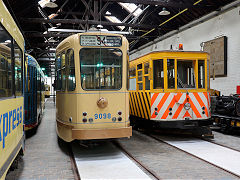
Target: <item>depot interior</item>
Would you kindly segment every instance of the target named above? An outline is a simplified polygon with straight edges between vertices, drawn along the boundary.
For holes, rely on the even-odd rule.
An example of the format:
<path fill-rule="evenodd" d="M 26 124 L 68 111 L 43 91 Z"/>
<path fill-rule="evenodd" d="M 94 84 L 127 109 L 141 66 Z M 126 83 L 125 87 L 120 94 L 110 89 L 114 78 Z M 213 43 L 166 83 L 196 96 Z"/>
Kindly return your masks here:
<path fill-rule="evenodd" d="M 27 52 L 37 59 L 47 78 L 47 82 L 49 85 L 53 83 L 55 70 L 55 48 L 63 39 L 75 33 L 84 32 L 92 28 L 98 29 L 102 31 L 119 31 L 126 36 L 130 44 L 130 60 L 139 57 L 152 51 L 167 50 L 179 50 L 179 44 L 184 51 L 195 51 L 204 50 L 211 53 L 211 88 L 219 91 L 224 95 L 235 94 L 237 85 L 239 85 L 240 71 L 239 72 L 240 64 L 238 61 L 239 54 L 238 31 L 240 25 L 238 20 L 240 14 L 238 1 L 228 0 L 219 1 L 205 0 L 196 3 L 194 0 L 188 1 L 183 0 L 179 1 L 152 1 L 148 0 L 144 1 L 126 0 L 128 1 L 114 0 L 89 1 L 83 0 L 54 0 L 50 1 L 42 0 L 38 2 L 21 0 L 16 1 L 12 0 L 5 0 L 5 4 L 16 21 L 22 32 L 26 41 L 25 46 Z M 51 85 L 51 94 L 55 93 Z M 218 57 L 218 52 L 221 52 L 221 57 Z M 222 82 L 226 82 L 223 87 Z"/>

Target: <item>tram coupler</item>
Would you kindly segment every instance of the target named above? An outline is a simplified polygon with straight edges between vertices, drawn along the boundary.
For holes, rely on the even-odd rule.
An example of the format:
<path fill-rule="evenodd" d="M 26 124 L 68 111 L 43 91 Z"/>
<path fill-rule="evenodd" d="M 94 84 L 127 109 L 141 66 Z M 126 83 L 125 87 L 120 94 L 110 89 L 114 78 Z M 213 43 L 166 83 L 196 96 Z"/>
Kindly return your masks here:
<path fill-rule="evenodd" d="M 197 127 L 193 129 L 192 134 L 195 136 L 202 138 L 209 139 L 213 139 L 214 137 L 213 133 L 212 135 L 212 129 L 211 131 L 210 127 L 204 126 L 200 126 L 202 127 Z"/>

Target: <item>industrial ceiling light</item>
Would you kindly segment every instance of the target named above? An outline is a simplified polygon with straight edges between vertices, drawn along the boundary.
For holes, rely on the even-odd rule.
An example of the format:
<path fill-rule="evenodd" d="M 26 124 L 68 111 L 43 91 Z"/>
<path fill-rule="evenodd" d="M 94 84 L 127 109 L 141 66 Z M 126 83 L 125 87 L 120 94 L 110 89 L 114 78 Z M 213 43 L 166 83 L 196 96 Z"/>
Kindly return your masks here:
<path fill-rule="evenodd" d="M 103 27 L 103 26 L 99 24 L 98 26 L 97 24 L 97 28 L 102 29 Z"/>
<path fill-rule="evenodd" d="M 163 7 L 161 12 L 159 12 L 159 15 L 169 15 L 170 13 L 168 10 L 167 11 L 165 7 Z"/>
<path fill-rule="evenodd" d="M 39 4 L 42 8 L 46 7 L 51 8 L 55 8 L 59 6 L 54 2 L 57 0 L 41 0 L 38 2 Z"/>
<path fill-rule="evenodd" d="M 50 2 L 46 3 L 46 7 L 51 8 L 55 8 L 59 6 L 54 2 L 56 0 L 50 0 L 48 1 Z"/>

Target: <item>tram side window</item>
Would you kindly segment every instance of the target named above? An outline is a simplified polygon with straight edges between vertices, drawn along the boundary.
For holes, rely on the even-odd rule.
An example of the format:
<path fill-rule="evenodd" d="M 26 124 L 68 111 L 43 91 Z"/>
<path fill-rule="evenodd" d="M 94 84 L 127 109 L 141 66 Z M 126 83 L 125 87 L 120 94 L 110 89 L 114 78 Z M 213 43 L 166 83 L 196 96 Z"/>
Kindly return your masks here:
<path fill-rule="evenodd" d="M 0 98 L 9 97 L 13 95 L 12 88 L 12 69 L 11 64 L 12 66 L 11 57 L 11 46 L 12 38 L 7 32 L 0 24 Z"/>
<path fill-rule="evenodd" d="M 144 73 L 145 77 L 144 75 L 145 85 L 145 90 L 150 90 L 150 86 L 149 71 L 149 63 L 145 63 L 144 66 Z"/>
<path fill-rule="evenodd" d="M 15 68 L 15 82 L 16 96 L 21 96 L 22 94 L 22 62 L 23 58 L 22 55 L 22 51 L 19 46 L 15 43 L 14 46 L 14 52 Z"/>
<path fill-rule="evenodd" d="M 142 84 L 143 78 L 143 71 L 142 66 L 143 68 L 142 64 L 138 64 L 137 67 L 138 81 L 138 90 L 143 90 L 143 82 Z"/>
<path fill-rule="evenodd" d="M 65 91 L 66 87 L 66 65 L 65 56 L 65 52 L 63 52 L 61 56 L 61 64 L 62 62 L 61 66 L 62 78 L 62 90 Z"/>
<path fill-rule="evenodd" d="M 198 88 L 205 88 L 205 61 L 203 60 L 198 60 Z"/>
<path fill-rule="evenodd" d="M 129 82 L 129 90 L 136 90 L 136 69 L 137 68 L 133 67 L 131 69 L 130 67 L 129 74 L 130 75 Z"/>
<path fill-rule="evenodd" d="M 193 61 L 189 60 L 178 60 L 177 63 L 177 76 L 178 76 L 177 80 L 178 88 L 195 88 L 195 77 L 194 66 Z"/>
<path fill-rule="evenodd" d="M 68 91 L 74 91 L 76 86 L 75 73 L 75 68 L 74 57 L 74 53 L 73 49 L 69 49 L 67 52 L 66 57 L 67 59 L 66 60 L 68 63 L 68 73 L 69 71 L 68 76 Z"/>
<path fill-rule="evenodd" d="M 163 60 L 161 59 L 159 60 L 154 60 L 153 63 L 153 73 L 154 87 L 152 88 L 157 89 L 163 89 L 164 87 L 164 77 L 163 64 Z"/>
<path fill-rule="evenodd" d="M 55 66 L 56 70 L 56 90 L 61 90 L 62 85 L 61 80 L 62 79 L 61 76 L 61 60 L 60 55 L 58 55 L 56 61 L 56 68 Z"/>
<path fill-rule="evenodd" d="M 167 59 L 167 67 L 168 87 L 170 89 L 174 89 L 175 87 L 175 67 L 174 63 L 175 65 L 174 61 L 176 60 L 172 59 Z"/>

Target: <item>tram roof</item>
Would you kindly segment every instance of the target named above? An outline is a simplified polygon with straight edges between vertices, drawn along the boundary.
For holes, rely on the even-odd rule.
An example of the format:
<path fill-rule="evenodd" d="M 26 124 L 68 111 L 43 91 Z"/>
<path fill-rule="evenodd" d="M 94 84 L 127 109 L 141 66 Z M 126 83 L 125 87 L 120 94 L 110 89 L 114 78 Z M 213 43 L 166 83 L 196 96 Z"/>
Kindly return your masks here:
<path fill-rule="evenodd" d="M 137 58 L 130 60 L 131 61 L 140 60 L 148 57 L 151 58 L 155 58 L 156 55 L 161 55 L 162 58 L 167 57 L 174 57 L 178 58 L 183 57 L 183 58 L 185 57 L 189 57 L 190 54 L 190 57 L 193 56 L 197 58 L 207 58 L 209 57 L 209 53 L 202 51 L 190 51 L 174 50 L 163 50 L 161 51 L 153 51 L 149 53 L 143 55 Z"/>

